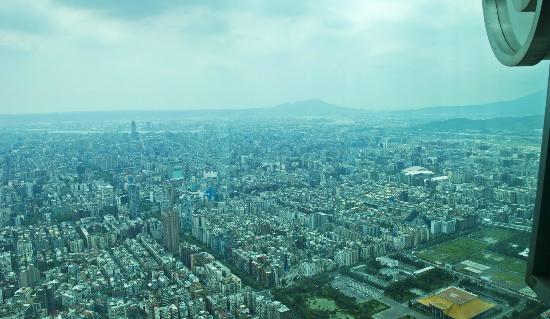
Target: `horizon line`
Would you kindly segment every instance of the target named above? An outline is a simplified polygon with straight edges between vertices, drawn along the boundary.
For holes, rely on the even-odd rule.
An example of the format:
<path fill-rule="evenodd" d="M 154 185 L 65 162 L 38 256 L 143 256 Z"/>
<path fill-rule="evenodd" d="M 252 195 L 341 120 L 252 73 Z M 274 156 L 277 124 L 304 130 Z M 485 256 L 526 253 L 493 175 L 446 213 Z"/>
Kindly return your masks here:
<path fill-rule="evenodd" d="M 129 113 L 138 112 L 147 113 L 158 112 L 162 113 L 175 112 L 190 112 L 213 111 L 222 111 L 220 112 L 254 110 L 269 109 L 276 108 L 288 104 L 293 104 L 314 101 L 318 101 L 331 106 L 367 112 L 374 113 L 379 113 L 399 111 L 419 110 L 423 109 L 445 107 L 462 107 L 477 106 L 501 102 L 505 102 L 516 101 L 523 98 L 543 93 L 546 94 L 545 90 L 538 90 L 531 93 L 511 99 L 500 100 L 496 100 L 484 103 L 482 102 L 460 105 L 436 105 L 405 107 L 394 107 L 386 109 L 376 108 L 364 108 L 345 106 L 331 103 L 319 98 L 313 98 L 293 101 L 289 101 L 269 106 L 229 107 L 225 108 L 221 107 L 213 107 L 181 109 L 161 109 L 157 110 L 147 109 L 126 109 L 110 110 L 106 109 L 102 110 L 92 110 L 72 111 L 68 110 L 62 111 L 40 112 L 16 113 L 0 113 L 0 117 L 23 116 L 58 115 L 71 114 L 111 113 Z"/>

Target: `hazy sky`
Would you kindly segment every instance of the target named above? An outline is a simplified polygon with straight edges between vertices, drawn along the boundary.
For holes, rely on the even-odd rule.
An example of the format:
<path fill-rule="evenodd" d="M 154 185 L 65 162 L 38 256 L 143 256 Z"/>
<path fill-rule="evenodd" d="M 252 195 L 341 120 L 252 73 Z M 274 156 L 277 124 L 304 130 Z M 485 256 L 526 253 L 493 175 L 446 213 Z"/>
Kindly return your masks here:
<path fill-rule="evenodd" d="M 481 0 L 429 0 L 326 0 L 185 0 L 179 1 L 153 0 L 0 0 L 0 113 L 144 109 L 179 109 L 269 106 L 288 101 L 317 98 L 340 105 L 372 109 L 399 108 L 438 105 L 459 105 L 514 98 L 543 89 L 547 79 L 547 64 L 532 68 L 505 68 L 498 63 L 490 50 L 483 24 Z"/>

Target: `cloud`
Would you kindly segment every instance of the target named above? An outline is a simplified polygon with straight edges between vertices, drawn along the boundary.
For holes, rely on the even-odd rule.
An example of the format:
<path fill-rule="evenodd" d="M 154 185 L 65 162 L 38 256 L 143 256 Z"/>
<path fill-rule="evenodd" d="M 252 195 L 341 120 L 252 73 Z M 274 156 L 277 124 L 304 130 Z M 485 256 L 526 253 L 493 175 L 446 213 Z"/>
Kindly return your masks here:
<path fill-rule="evenodd" d="M 0 29 L 32 33 L 45 33 L 51 31 L 51 22 L 36 14 L 36 12 L 23 10 L 22 8 L 0 8 Z"/>
<path fill-rule="evenodd" d="M 96 0 L 92 1 L 84 0 L 60 0 L 57 2 L 63 5 L 76 8 L 92 10 L 96 11 L 101 14 L 109 15 L 117 18 L 130 19 L 136 19 L 153 16 L 164 12 L 170 8 L 171 1 L 163 0 L 157 0 L 153 1 L 145 0 L 118 0 L 114 1 L 110 0 Z"/>
<path fill-rule="evenodd" d="M 9 14 L 13 19 L 0 22 L 0 68 L 9 72 L 0 74 L 0 113 L 16 110 L 25 112 L 70 110 L 180 108 L 271 105 L 290 100 L 321 98 L 337 104 L 369 108 L 396 108 L 427 105 L 476 103 L 516 97 L 543 88 L 546 75 L 544 66 L 527 69 L 510 69 L 499 65 L 490 50 L 485 34 L 480 3 L 472 1 L 462 2 L 434 0 L 343 0 L 338 2 L 325 0 L 281 1 L 226 0 L 208 1 L 114 1 L 24 0 L 0 2 L 0 16 Z"/>

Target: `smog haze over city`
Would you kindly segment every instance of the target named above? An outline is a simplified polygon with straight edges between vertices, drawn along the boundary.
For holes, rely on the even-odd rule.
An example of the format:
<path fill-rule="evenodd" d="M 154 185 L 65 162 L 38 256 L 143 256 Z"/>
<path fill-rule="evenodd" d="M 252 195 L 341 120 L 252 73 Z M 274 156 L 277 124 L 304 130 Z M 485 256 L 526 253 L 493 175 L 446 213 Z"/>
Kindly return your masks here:
<path fill-rule="evenodd" d="M 548 78 L 548 63 L 528 68 L 507 68 L 496 61 L 486 37 L 481 1 L 399 0 L 288 1 L 215 0 L 207 1 L 7 0 L 0 3 L 0 318 L 99 319 L 303 319 L 548 318 L 550 313 L 525 281 L 536 194 Z"/>
<path fill-rule="evenodd" d="M 97 0 L 22 0 L 0 2 L 0 95 L 2 99 L 0 113 L 43 113 L 75 111 L 244 108 L 272 106 L 282 103 L 317 98 L 337 105 L 372 110 L 397 109 L 433 106 L 478 104 L 518 98 L 545 89 L 546 67 L 510 69 L 500 65 L 491 52 L 483 24 L 482 9 L 478 1 L 461 2 L 430 0 L 407 1 L 393 0 L 379 1 L 347 0 L 343 1 L 281 0 L 276 1 L 224 0 L 197 1 Z"/>

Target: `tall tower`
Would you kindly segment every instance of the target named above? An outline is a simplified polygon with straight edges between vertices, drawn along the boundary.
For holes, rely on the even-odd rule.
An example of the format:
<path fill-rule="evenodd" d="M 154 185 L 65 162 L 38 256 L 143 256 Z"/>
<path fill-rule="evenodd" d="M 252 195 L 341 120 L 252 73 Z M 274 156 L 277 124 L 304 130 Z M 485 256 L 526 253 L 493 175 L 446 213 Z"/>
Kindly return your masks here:
<path fill-rule="evenodd" d="M 131 138 L 133 139 L 137 139 L 138 137 L 137 127 L 135 121 L 132 121 L 131 124 Z"/>
<path fill-rule="evenodd" d="M 2 177 L 2 183 L 6 185 L 10 178 L 11 168 L 11 157 L 8 155 L 7 154 L 4 158 Z"/>
<path fill-rule="evenodd" d="M 185 196 L 181 204 L 180 205 L 180 215 L 181 221 L 180 219 L 181 228 L 184 232 L 189 233 L 191 233 L 193 220 L 193 204 L 192 200 L 190 196 Z"/>
<path fill-rule="evenodd" d="M 177 252 L 179 248 L 179 233 L 180 223 L 178 214 L 172 210 L 162 212 L 161 219 L 162 217 L 163 233 L 163 239 L 165 247 L 168 251 L 173 252 Z"/>
<path fill-rule="evenodd" d="M 131 218 L 135 218 L 139 217 L 140 198 L 139 193 L 139 189 L 137 185 L 135 184 L 132 184 L 128 185 L 128 198 L 129 214 Z"/>

